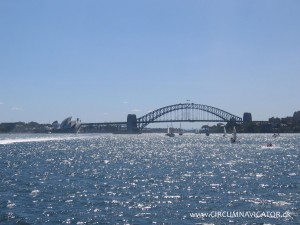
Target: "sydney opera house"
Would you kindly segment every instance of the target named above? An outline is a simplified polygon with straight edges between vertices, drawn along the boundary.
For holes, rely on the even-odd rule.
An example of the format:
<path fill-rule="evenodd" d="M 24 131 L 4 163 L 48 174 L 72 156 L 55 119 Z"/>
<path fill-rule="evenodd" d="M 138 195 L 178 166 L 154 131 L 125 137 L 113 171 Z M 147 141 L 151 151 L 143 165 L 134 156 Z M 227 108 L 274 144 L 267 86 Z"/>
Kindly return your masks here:
<path fill-rule="evenodd" d="M 53 128 L 52 128 L 51 132 L 56 133 L 78 133 L 79 130 L 81 126 L 81 119 L 80 121 L 78 117 L 76 120 L 72 120 L 72 117 L 69 117 L 65 119 L 61 122 L 61 124 L 58 123 L 58 121 L 53 122 L 52 125 Z"/>

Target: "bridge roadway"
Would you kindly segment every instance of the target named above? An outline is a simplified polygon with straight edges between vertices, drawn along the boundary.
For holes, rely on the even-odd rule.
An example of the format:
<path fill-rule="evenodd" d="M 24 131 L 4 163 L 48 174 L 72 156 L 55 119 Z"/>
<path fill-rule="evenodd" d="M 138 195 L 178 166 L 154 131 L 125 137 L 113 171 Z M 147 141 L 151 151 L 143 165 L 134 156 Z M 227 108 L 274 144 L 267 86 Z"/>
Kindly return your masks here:
<path fill-rule="evenodd" d="M 85 126 L 94 126 L 109 125 L 127 125 L 127 122 L 103 122 L 99 123 L 83 123 L 80 125 Z"/>
<path fill-rule="evenodd" d="M 214 122 L 218 123 L 227 122 L 229 121 L 211 120 L 162 120 L 158 121 L 153 121 L 150 123 L 159 123 L 182 122 Z M 122 125 L 127 125 L 127 122 L 102 122 L 100 123 L 82 123 L 82 126 L 102 126 L 109 125 L 113 126 Z M 268 123 L 268 121 L 253 121 L 251 122 L 258 123 Z M 147 123 L 145 122 L 137 122 L 137 124 L 142 123 Z"/>
<path fill-rule="evenodd" d="M 157 121 L 153 121 L 150 123 L 159 123 L 176 122 L 227 122 L 229 121 L 211 120 L 161 120 Z M 110 125 L 127 125 L 127 122 L 102 122 L 100 123 L 82 123 L 83 126 L 93 126 Z M 137 121 L 137 124 L 146 123 L 148 123 L 144 121 L 140 121 L 142 122 Z"/>

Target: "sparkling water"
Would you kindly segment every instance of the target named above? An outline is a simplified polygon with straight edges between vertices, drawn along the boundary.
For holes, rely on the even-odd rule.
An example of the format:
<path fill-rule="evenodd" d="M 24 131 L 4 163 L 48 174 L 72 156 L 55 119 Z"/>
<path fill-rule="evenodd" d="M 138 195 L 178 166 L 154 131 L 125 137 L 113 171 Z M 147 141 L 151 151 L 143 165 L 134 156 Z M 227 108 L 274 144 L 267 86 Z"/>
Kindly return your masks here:
<path fill-rule="evenodd" d="M 208 137 L 202 134 L 186 134 L 182 136 L 168 137 L 163 134 L 120 135 L 103 134 L 1 134 L 0 142 L 0 224 L 300 224 L 300 134 L 282 134 L 274 139 L 271 134 L 238 134 L 238 142 L 231 145 L 229 134 L 226 138 L 221 134 L 212 134 Z M 267 147 L 267 142 L 272 142 L 272 147 Z"/>

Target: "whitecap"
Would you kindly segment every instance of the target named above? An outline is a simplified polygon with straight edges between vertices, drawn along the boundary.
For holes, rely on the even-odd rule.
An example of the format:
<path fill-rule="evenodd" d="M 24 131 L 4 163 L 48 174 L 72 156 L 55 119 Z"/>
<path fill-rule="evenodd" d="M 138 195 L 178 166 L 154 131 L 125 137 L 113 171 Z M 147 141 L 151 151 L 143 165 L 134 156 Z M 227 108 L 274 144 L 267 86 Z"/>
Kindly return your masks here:
<path fill-rule="evenodd" d="M 37 190 L 33 190 L 30 194 L 31 196 L 36 197 L 40 192 L 40 191 L 36 189 Z"/>
<path fill-rule="evenodd" d="M 63 221 L 63 223 L 70 224 L 71 224 L 71 219 L 65 219 L 67 220 Z"/>
<path fill-rule="evenodd" d="M 74 140 L 79 139 L 91 139 L 91 137 L 85 136 L 58 136 L 60 137 L 54 136 L 47 136 L 45 137 L 37 137 L 19 138 L 9 138 L 0 140 L 0 145 L 4 145 L 16 143 L 37 142 L 54 141 Z"/>
<path fill-rule="evenodd" d="M 267 184 L 259 184 L 260 187 L 263 188 L 269 187 L 269 185 Z"/>
<path fill-rule="evenodd" d="M 10 209 L 15 207 L 16 206 L 15 203 L 12 202 L 9 200 L 8 199 L 7 208 L 11 208 Z"/>
<path fill-rule="evenodd" d="M 173 195 L 175 196 L 166 195 L 168 196 L 164 196 L 164 198 L 169 199 L 177 199 L 181 197 L 178 195 Z"/>
<path fill-rule="evenodd" d="M 265 175 L 261 173 L 257 173 L 256 176 L 257 177 L 259 178 L 264 176 Z"/>
<path fill-rule="evenodd" d="M 149 218 L 151 214 L 152 213 L 139 213 L 134 216 L 136 217 L 142 217 Z"/>
<path fill-rule="evenodd" d="M 271 203 L 276 206 L 282 206 L 289 205 L 292 204 L 285 201 L 276 201 L 278 202 L 275 201 Z"/>
<path fill-rule="evenodd" d="M 281 196 L 286 196 L 286 194 L 284 193 L 279 193 L 276 195 Z"/>

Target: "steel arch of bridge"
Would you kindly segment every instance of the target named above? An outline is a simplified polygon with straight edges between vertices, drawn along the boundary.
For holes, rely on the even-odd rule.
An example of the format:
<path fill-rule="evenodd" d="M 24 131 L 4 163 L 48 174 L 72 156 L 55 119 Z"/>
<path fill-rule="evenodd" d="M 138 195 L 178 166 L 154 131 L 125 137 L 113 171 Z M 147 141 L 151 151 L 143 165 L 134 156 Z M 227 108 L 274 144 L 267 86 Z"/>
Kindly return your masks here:
<path fill-rule="evenodd" d="M 220 109 L 211 106 L 199 104 L 189 103 L 181 103 L 179 104 L 171 105 L 160 108 L 149 113 L 137 119 L 137 124 L 138 122 L 139 130 L 145 128 L 148 124 L 156 122 L 166 122 L 170 121 L 174 122 L 185 121 L 196 122 L 196 121 L 219 122 L 228 122 L 232 120 L 239 122 L 243 122 L 242 118 Z M 181 115 L 181 118 L 174 119 L 170 119 L 158 120 L 161 116 L 162 117 L 167 114 L 174 112 L 175 111 L 180 111 Z M 195 118 L 194 110 L 201 111 L 206 113 L 205 115 L 201 115 L 202 118 Z"/>

